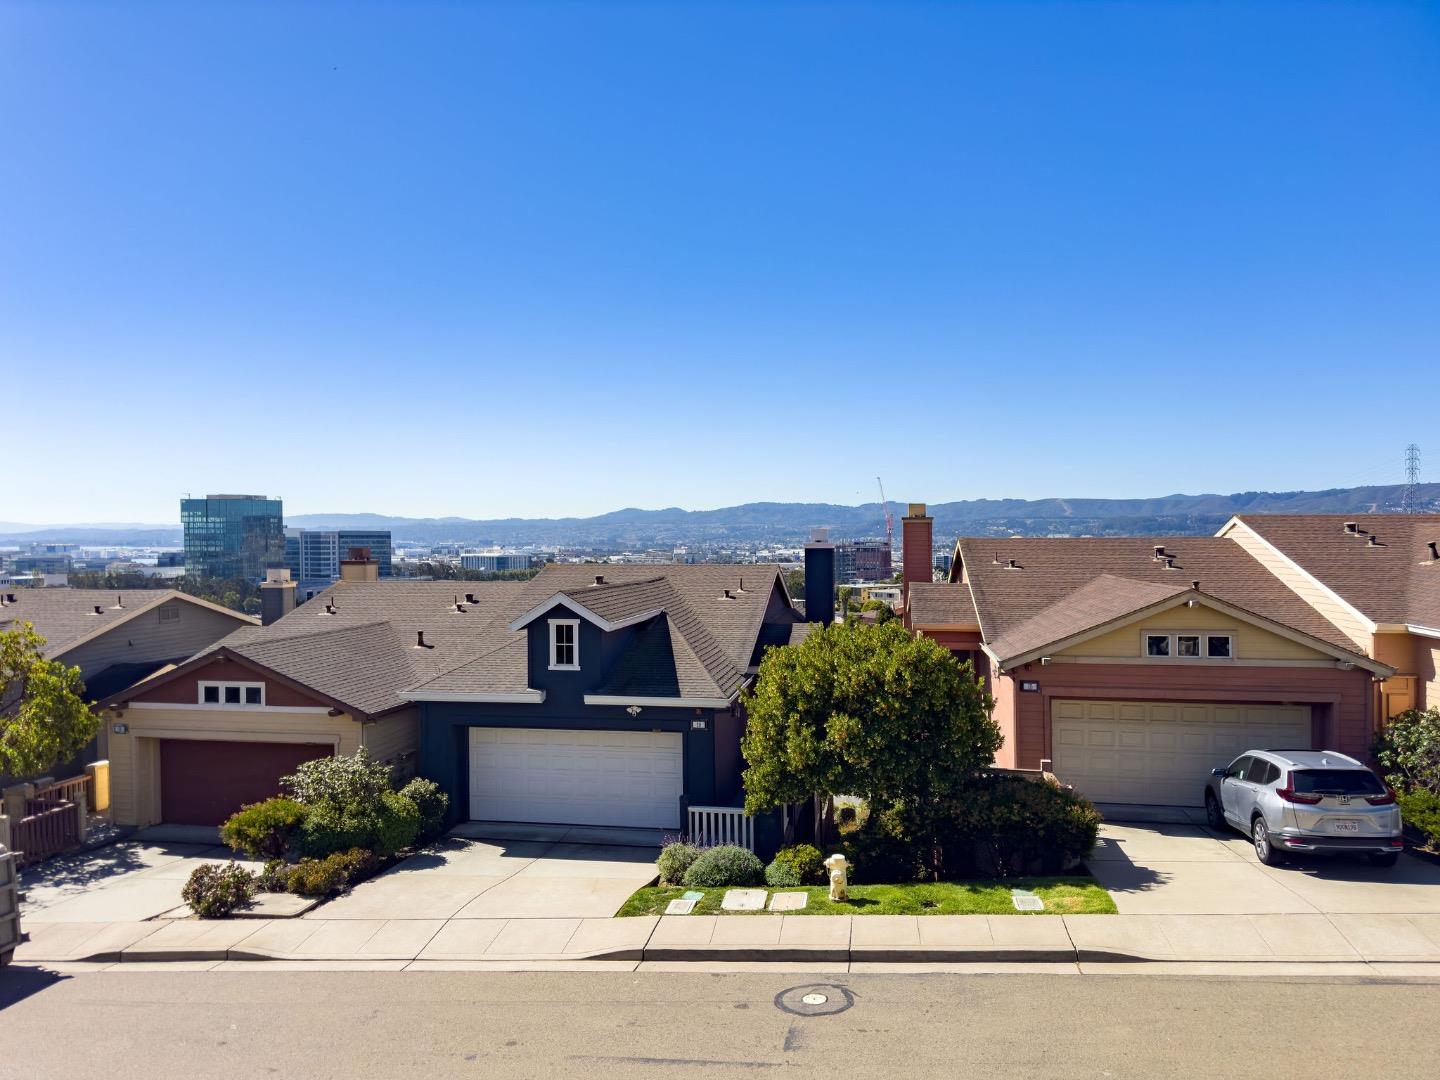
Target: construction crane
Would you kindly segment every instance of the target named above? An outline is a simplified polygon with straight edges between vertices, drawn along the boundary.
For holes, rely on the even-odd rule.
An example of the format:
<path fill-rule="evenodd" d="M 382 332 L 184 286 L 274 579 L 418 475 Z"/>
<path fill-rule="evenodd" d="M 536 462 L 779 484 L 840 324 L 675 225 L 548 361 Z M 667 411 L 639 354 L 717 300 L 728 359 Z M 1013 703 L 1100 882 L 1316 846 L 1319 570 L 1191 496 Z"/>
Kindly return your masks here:
<path fill-rule="evenodd" d="M 876 479 L 879 489 L 881 505 L 885 520 L 887 546 L 893 550 L 893 515 L 890 511 L 881 478 L 877 475 Z"/>

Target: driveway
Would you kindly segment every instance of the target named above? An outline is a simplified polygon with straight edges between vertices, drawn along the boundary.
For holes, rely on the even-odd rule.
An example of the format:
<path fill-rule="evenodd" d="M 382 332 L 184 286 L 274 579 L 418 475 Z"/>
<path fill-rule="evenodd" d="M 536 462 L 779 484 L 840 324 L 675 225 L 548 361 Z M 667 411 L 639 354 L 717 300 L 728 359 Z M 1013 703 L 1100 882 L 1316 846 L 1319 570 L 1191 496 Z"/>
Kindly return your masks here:
<path fill-rule="evenodd" d="M 516 837 L 491 839 L 453 834 L 370 880 L 360 883 L 349 893 L 315 909 L 307 918 L 328 920 L 417 919 L 560 919 L 609 918 L 633 892 L 654 879 L 658 847 L 577 841 L 575 831 L 560 827 L 527 826 L 522 829 L 496 830 Z M 614 839 L 628 840 L 622 831 L 608 835 Z M 598 833 L 586 840 L 600 841 L 607 835 Z"/>
<path fill-rule="evenodd" d="M 1440 866 L 1407 854 L 1392 868 L 1378 868 L 1349 858 L 1294 860 L 1276 869 L 1260 865 L 1248 840 L 1236 832 L 1216 833 L 1198 824 L 1109 822 L 1101 827 L 1101 839 L 1087 863 L 1092 874 L 1111 893 L 1121 914 L 1248 915 L 1291 914 L 1440 914 Z"/>
<path fill-rule="evenodd" d="M 182 904 L 180 891 L 193 870 L 201 864 L 225 862 L 234 856 L 228 848 L 215 845 L 129 841 L 88 852 L 49 860 L 22 873 L 21 888 L 26 897 L 21 909 L 23 923 L 95 923 L 130 922 L 151 919 Z M 258 864 L 244 863 L 248 868 L 259 869 Z"/>

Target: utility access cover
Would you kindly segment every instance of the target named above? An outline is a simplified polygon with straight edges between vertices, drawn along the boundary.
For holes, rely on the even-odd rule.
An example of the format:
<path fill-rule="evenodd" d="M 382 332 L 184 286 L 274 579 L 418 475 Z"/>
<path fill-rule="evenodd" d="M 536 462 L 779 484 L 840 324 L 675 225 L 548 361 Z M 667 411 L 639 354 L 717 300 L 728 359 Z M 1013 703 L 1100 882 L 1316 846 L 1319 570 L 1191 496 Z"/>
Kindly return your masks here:
<path fill-rule="evenodd" d="M 774 1003 L 780 1011 L 799 1016 L 818 1016 L 831 1015 L 845 1011 L 854 1004 L 854 995 L 848 988 L 832 984 L 810 984 L 787 989 L 776 995 Z"/>
<path fill-rule="evenodd" d="M 1023 889 L 1011 889 L 1012 903 L 1017 911 L 1044 911 L 1044 901 L 1031 891 Z"/>

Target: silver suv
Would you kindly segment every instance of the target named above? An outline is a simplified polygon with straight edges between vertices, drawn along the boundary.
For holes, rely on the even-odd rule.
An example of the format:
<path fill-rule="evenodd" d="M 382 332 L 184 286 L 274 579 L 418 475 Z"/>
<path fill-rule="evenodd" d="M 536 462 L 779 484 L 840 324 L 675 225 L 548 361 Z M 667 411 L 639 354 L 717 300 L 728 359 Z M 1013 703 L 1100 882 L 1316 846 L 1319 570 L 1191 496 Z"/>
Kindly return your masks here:
<path fill-rule="evenodd" d="M 1251 836 L 1259 860 L 1270 867 L 1283 862 L 1287 852 L 1310 854 L 1364 853 L 1375 866 L 1394 866 L 1403 847 L 1401 814 L 1394 796 L 1371 770 L 1354 758 L 1332 751 L 1290 750 L 1251 750 L 1237 758 L 1226 768 L 1213 770 L 1204 796 L 1208 822 L 1215 830 L 1231 826 Z"/>

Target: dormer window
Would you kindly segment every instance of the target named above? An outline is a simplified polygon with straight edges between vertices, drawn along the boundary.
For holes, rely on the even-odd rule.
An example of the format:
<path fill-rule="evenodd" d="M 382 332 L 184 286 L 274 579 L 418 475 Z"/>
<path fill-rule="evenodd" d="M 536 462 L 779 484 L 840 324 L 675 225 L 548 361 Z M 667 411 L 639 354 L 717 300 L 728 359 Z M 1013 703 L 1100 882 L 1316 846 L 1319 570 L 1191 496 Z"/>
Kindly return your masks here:
<path fill-rule="evenodd" d="M 556 620 L 549 621 L 550 635 L 550 670 L 575 670 L 579 669 L 578 654 L 578 620 Z"/>

